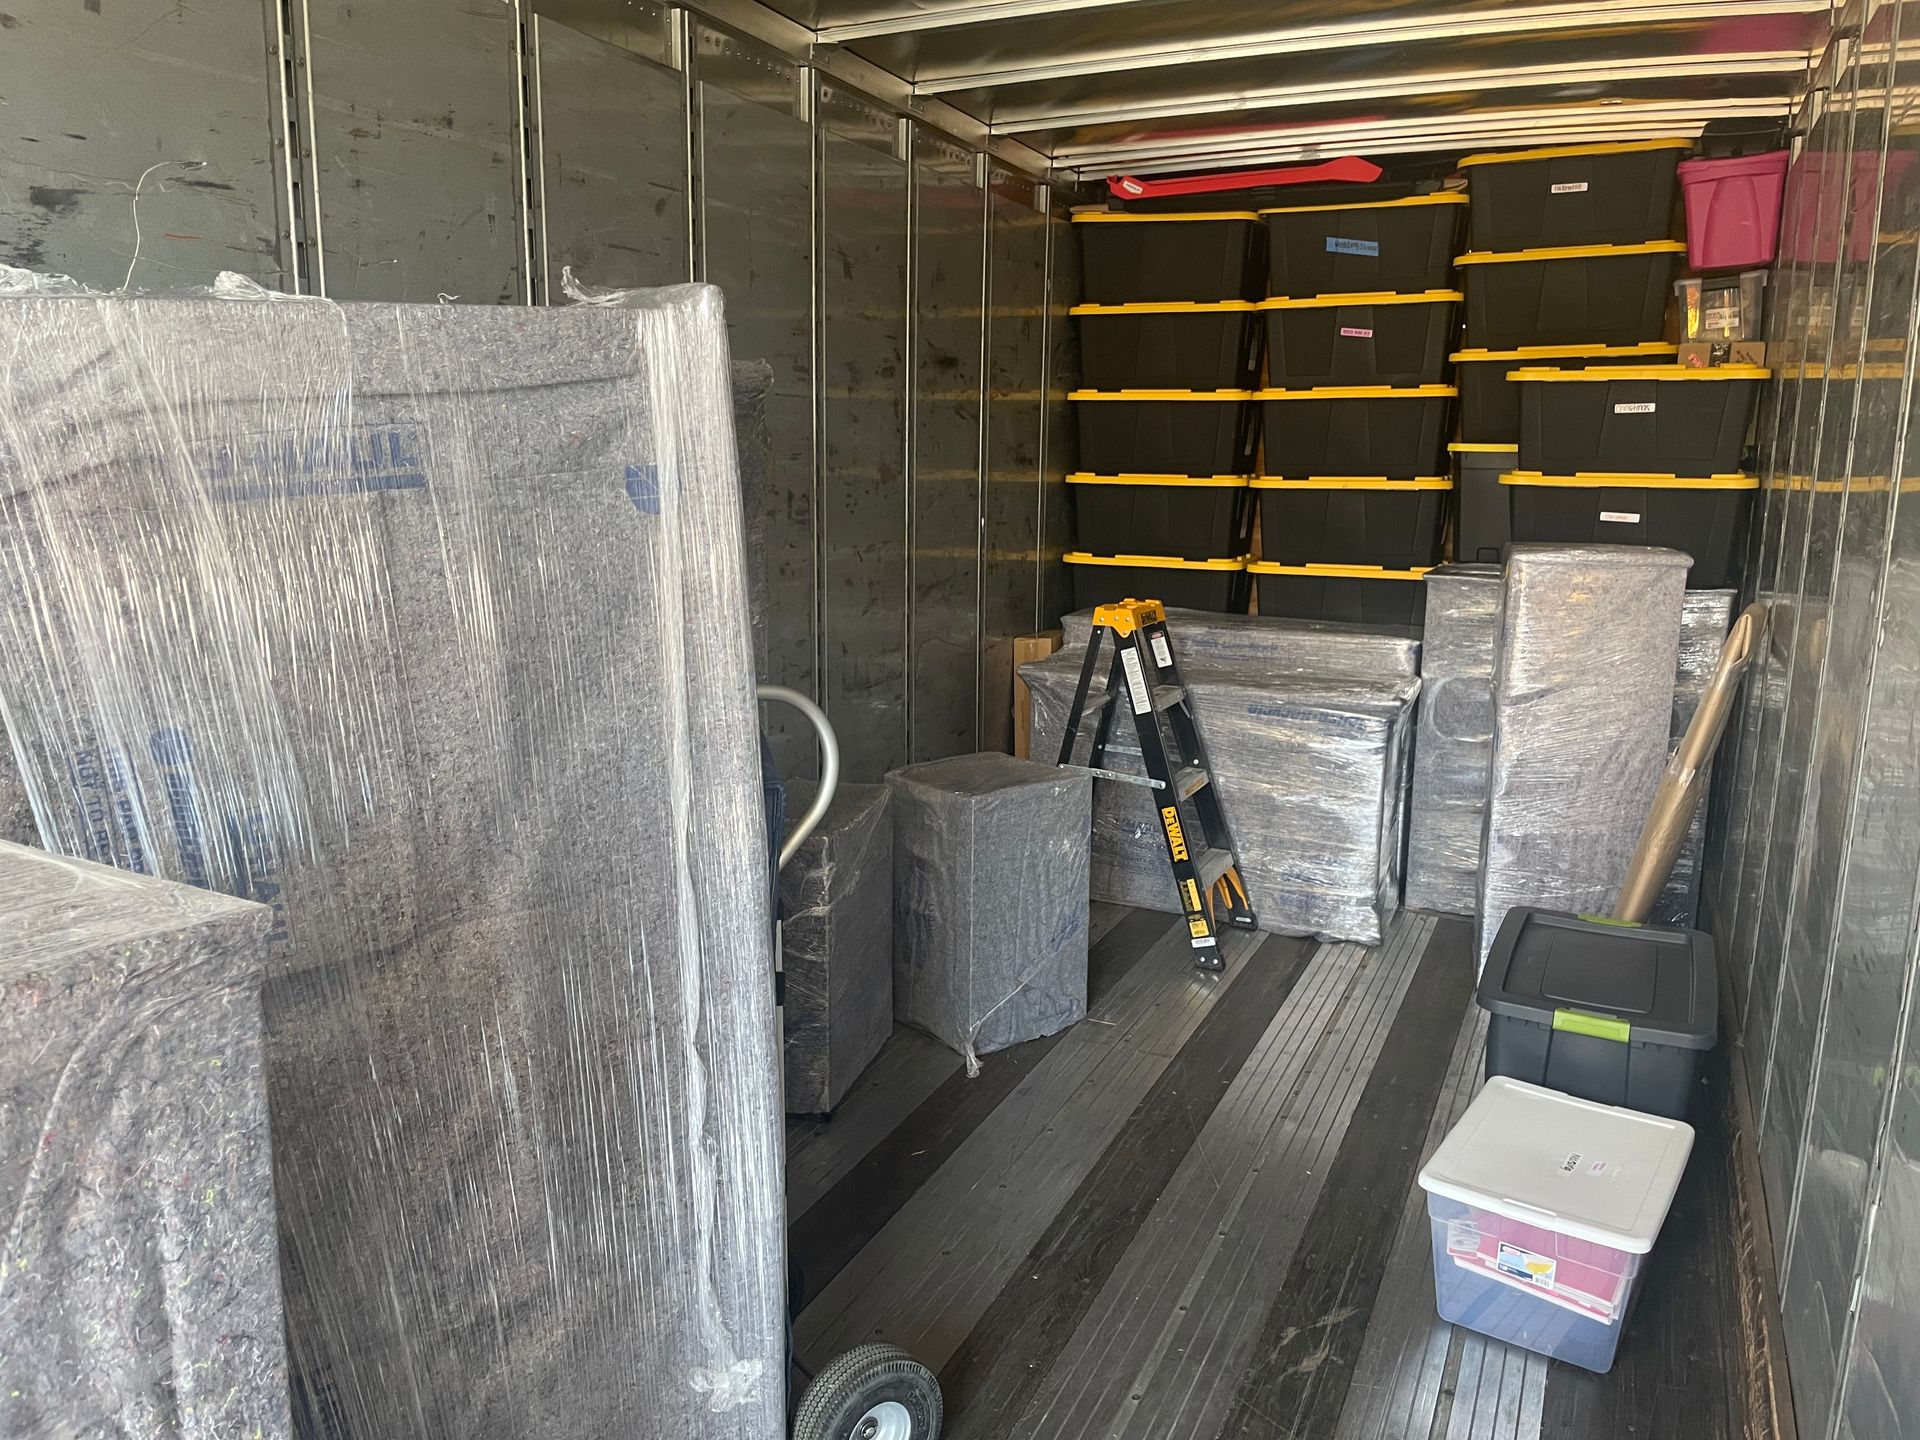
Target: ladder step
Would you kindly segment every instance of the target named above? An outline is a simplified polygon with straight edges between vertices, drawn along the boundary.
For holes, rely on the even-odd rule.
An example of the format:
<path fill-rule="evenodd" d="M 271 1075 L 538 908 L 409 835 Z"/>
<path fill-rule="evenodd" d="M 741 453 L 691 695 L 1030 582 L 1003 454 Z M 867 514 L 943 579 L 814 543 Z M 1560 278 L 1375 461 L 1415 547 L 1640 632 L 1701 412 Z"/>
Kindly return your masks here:
<path fill-rule="evenodd" d="M 1187 766 L 1175 771 L 1174 788 L 1179 798 L 1187 799 L 1210 783 L 1210 776 L 1204 768 L 1197 766 Z"/>
<path fill-rule="evenodd" d="M 1185 689 L 1179 685 L 1164 684 L 1155 686 L 1153 697 L 1154 710 L 1165 711 L 1184 701 L 1186 697 Z"/>
<path fill-rule="evenodd" d="M 1195 864 L 1202 890 L 1210 889 L 1235 863 L 1232 851 L 1211 847 L 1196 858 Z"/>
<path fill-rule="evenodd" d="M 1093 766 L 1069 765 L 1061 767 L 1083 772 L 1098 778 L 1156 790 L 1165 788 L 1159 780 L 1141 774 L 1129 773 Z"/>

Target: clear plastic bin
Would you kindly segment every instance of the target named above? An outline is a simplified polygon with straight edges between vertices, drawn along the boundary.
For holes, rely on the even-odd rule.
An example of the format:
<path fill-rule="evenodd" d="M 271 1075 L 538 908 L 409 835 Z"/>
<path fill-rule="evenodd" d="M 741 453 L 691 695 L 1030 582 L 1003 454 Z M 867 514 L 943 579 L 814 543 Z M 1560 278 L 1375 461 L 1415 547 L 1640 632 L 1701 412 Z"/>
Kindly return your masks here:
<path fill-rule="evenodd" d="M 1588 1101 L 1503 1076 L 1491 1078 L 1422 1170 L 1418 1181 L 1428 1196 L 1437 1309 L 1443 1320 L 1599 1373 L 1611 1368 L 1636 1292 L 1690 1154 L 1694 1131 L 1684 1123 Z"/>

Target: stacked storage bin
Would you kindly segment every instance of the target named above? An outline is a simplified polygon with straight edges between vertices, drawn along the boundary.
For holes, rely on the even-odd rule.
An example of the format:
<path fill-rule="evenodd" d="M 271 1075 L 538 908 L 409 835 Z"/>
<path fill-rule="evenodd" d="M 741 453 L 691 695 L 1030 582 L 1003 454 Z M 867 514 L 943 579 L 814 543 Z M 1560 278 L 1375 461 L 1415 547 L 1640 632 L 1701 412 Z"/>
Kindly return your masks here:
<path fill-rule="evenodd" d="M 1158 598 L 1170 605 L 1218 611 L 1244 609 L 1250 516 L 1249 488 L 1258 441 L 1255 401 L 1263 337 L 1255 304 L 1258 220 L 1251 210 L 1147 214 L 1091 210 L 1073 215 L 1082 242 L 1084 302 L 1072 308 L 1080 339 L 1083 388 L 1074 392 L 1081 469 L 1072 475 L 1079 546 L 1067 555 L 1079 607 L 1134 597 Z"/>
<path fill-rule="evenodd" d="M 1752 406 L 1766 372 L 1751 366 L 1688 371 L 1677 366 L 1677 347 L 1662 342 L 1672 269 L 1685 244 L 1670 238 L 1677 166 L 1690 142 L 1668 139 L 1475 155 L 1459 162 L 1469 178 L 1471 249 L 1458 258 L 1466 300 L 1466 345 L 1454 355 L 1462 395 L 1460 439 L 1453 447 L 1462 500 L 1456 552 L 1463 559 L 1495 559 L 1508 541 L 1595 542 L 1673 546 L 1695 557 L 1689 584 L 1712 589 L 1728 584 L 1752 480 L 1737 473 Z"/>
<path fill-rule="evenodd" d="M 1268 348 L 1268 385 L 1259 391 L 1265 441 L 1264 471 L 1253 483 L 1261 516 L 1262 560 L 1253 564 L 1263 614 L 1393 625 L 1418 625 L 1423 607 L 1422 575 L 1440 559 L 1447 495 L 1453 485 L 1442 462 L 1455 390 L 1448 382 L 1448 360 L 1463 294 L 1448 287 L 1464 195 L 1442 192 L 1381 201 L 1263 209 L 1268 245 L 1268 298 L 1261 302 Z"/>

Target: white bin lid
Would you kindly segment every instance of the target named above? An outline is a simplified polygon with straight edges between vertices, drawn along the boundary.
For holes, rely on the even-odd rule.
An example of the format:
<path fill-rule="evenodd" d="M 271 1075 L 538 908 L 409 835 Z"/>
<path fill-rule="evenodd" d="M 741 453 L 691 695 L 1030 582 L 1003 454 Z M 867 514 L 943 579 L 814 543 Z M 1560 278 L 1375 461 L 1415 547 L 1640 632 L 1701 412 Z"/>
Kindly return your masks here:
<path fill-rule="evenodd" d="M 1504 1076 L 1490 1079 L 1418 1176 L 1421 1187 L 1431 1193 L 1552 1231 L 1630 1253 L 1649 1252 L 1660 1231 L 1690 1153 L 1694 1132 L 1688 1124 L 1575 1098 Z"/>

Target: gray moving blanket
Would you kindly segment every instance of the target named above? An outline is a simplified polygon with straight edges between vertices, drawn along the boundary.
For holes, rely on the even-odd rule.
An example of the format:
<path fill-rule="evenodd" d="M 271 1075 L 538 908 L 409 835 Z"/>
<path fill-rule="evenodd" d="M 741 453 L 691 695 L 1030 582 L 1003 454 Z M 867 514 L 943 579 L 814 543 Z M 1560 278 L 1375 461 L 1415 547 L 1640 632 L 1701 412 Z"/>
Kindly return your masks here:
<path fill-rule="evenodd" d="M 48 848 L 260 900 L 273 912 L 266 992 L 267 1062 L 294 1403 L 303 1424 L 337 1436 L 528 1440 L 622 1433 L 761 1440 L 783 1424 L 785 1385 L 777 1046 L 758 743 L 725 336 L 718 292 L 689 287 L 626 309 L 355 305 L 284 299 L 0 299 L 0 355 L 34 357 L 0 372 L 0 700 Z"/>

